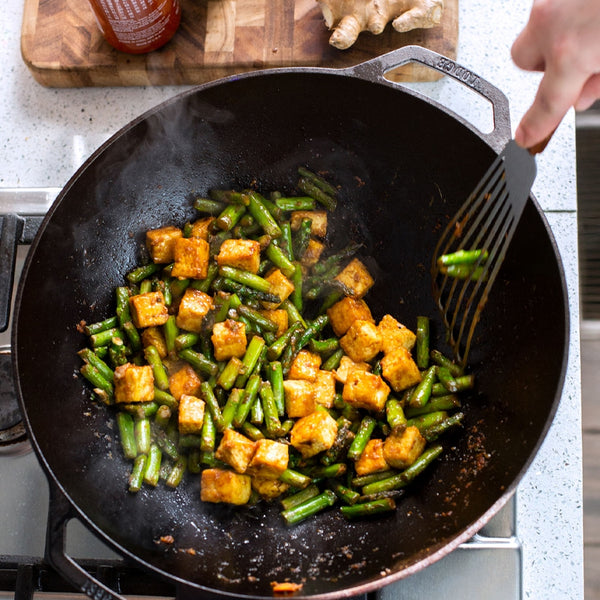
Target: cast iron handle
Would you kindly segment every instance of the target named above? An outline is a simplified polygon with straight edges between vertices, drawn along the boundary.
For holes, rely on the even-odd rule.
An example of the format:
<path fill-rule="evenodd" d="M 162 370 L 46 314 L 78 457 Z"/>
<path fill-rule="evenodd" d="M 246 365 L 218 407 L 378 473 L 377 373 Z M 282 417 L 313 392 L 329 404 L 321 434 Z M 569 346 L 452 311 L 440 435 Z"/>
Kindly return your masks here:
<path fill-rule="evenodd" d="M 14 214 L 10 214 L 0 217 L 0 263 L 3 267 L 0 271 L 0 333 L 8 329 L 12 293 L 14 278 L 17 246 L 23 227 L 23 220 L 18 216 Z"/>
<path fill-rule="evenodd" d="M 53 568 L 84 594 L 95 600 L 127 600 L 89 573 L 72 558 L 66 554 L 66 527 L 69 521 L 77 516 L 74 510 L 65 496 L 52 481 L 49 481 L 50 494 L 47 531 L 46 536 L 46 559 Z"/>
<path fill-rule="evenodd" d="M 492 106 L 493 129 L 490 133 L 478 132 L 498 153 L 511 137 L 510 115 L 508 99 L 501 90 L 462 65 L 440 54 L 420 46 L 410 45 L 387 53 L 380 56 L 343 70 L 349 74 L 376 83 L 383 84 L 393 87 L 401 84 L 394 83 L 384 77 L 385 73 L 412 62 L 417 62 L 452 78 L 485 98 Z M 444 112 L 450 112 L 464 125 L 470 129 L 474 129 L 473 125 L 464 118 L 437 102 L 410 88 L 404 87 L 406 92 L 436 105 Z"/>

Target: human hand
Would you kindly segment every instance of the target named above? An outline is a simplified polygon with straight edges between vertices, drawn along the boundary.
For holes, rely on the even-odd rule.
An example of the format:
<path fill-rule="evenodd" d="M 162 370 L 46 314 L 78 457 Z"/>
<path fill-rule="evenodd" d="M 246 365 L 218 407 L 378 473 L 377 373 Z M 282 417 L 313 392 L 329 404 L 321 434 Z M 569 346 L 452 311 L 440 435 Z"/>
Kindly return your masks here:
<path fill-rule="evenodd" d="M 515 142 L 524 147 L 531 147 L 545 139 L 554 131 L 571 107 L 577 110 L 584 110 L 600 97 L 600 0 L 534 0 L 528 23 L 512 45 L 512 58 L 518 67 L 531 71 L 540 71 L 544 73 L 533 103 L 522 119 L 515 133 Z"/>

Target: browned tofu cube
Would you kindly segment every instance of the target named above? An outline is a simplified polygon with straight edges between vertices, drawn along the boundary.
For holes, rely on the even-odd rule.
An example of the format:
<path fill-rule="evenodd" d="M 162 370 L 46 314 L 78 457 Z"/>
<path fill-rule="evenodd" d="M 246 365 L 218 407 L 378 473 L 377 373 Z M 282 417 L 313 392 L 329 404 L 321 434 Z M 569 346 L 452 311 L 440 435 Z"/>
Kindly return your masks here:
<path fill-rule="evenodd" d="M 290 434 L 290 444 L 299 451 L 304 458 L 308 458 L 328 449 L 334 444 L 337 434 L 337 423 L 325 410 L 319 410 L 299 419 L 294 425 Z"/>
<path fill-rule="evenodd" d="M 376 412 L 380 412 L 384 410 L 385 405 L 390 389 L 380 376 L 360 369 L 353 369 L 349 371 L 342 393 L 343 400 L 355 408 L 362 408 Z"/>
<path fill-rule="evenodd" d="M 373 322 L 366 320 L 355 320 L 345 334 L 340 340 L 340 346 L 349 357 L 355 362 L 367 362 L 373 359 L 381 350 L 381 337 L 377 327 Z"/>
<path fill-rule="evenodd" d="M 288 445 L 283 443 L 268 439 L 259 439 L 256 443 L 255 451 L 247 470 L 250 474 L 264 478 L 276 479 L 287 469 L 289 456 Z"/>
<path fill-rule="evenodd" d="M 416 459 L 420 456 L 424 449 L 426 444 L 426 440 L 420 433 L 418 428 L 414 426 L 410 426 L 405 428 L 401 426 L 394 429 L 386 439 L 383 446 L 383 455 L 386 462 L 392 467 L 398 469 L 405 469 L 412 465 Z"/>
<path fill-rule="evenodd" d="M 403 347 L 399 347 L 387 354 L 381 360 L 381 364 L 383 377 L 387 380 L 395 392 L 403 391 L 417 384 L 421 381 L 422 377 L 417 365 L 409 351 Z"/>
<path fill-rule="evenodd" d="M 416 334 L 398 321 L 392 316 L 386 313 L 377 326 L 381 337 L 382 345 L 382 350 L 384 354 L 388 354 L 400 346 L 405 348 L 409 351 L 413 350 L 416 340 Z"/>
<path fill-rule="evenodd" d="M 277 309 L 281 303 L 289 297 L 294 290 L 294 284 L 278 269 L 272 269 L 265 278 L 270 284 L 269 292 L 279 297 L 281 301 L 277 303 L 263 302 L 263 306 L 268 309 Z"/>
<path fill-rule="evenodd" d="M 256 443 L 235 430 L 229 428 L 224 431 L 223 436 L 215 453 L 215 457 L 233 467 L 236 472 L 241 473 L 246 472 L 256 448 Z"/>
<path fill-rule="evenodd" d="M 289 379 L 300 379 L 314 382 L 321 365 L 322 360 L 319 354 L 310 352 L 306 350 L 300 350 L 292 362 L 288 375 Z"/>
<path fill-rule="evenodd" d="M 315 265 L 319 260 L 322 253 L 326 246 L 321 242 L 317 240 L 311 238 L 304 253 L 301 258 L 301 263 L 302 267 L 308 269 Z"/>
<path fill-rule="evenodd" d="M 180 434 L 197 434 L 201 432 L 202 426 L 204 421 L 205 403 L 202 399 L 191 395 L 184 394 L 179 398 L 178 417 L 178 427 Z"/>
<path fill-rule="evenodd" d="M 359 259 L 355 258 L 334 278 L 344 286 L 348 294 L 356 298 L 362 298 L 373 285 L 374 281 L 365 265 Z"/>
<path fill-rule="evenodd" d="M 360 320 L 374 322 L 370 309 L 364 300 L 346 296 L 328 309 L 327 314 L 331 325 L 336 336 L 340 337 L 344 335 L 356 320 Z"/>
<path fill-rule="evenodd" d="M 337 382 L 338 381 L 343 384 L 345 384 L 347 379 L 348 373 L 353 369 L 357 369 L 365 371 L 370 371 L 372 366 L 365 362 L 361 362 L 357 363 L 347 356 L 343 356 L 340 361 L 338 368 L 333 372 Z"/>
<path fill-rule="evenodd" d="M 252 476 L 251 486 L 264 500 L 271 500 L 280 496 L 288 490 L 290 485 L 276 479 L 265 478 L 258 476 Z"/>
<path fill-rule="evenodd" d="M 149 402 L 154 400 L 154 378 L 152 369 L 149 365 L 139 366 L 127 363 L 117 367 L 114 372 L 114 390 L 115 402 L 120 403 L 126 403 Z"/>
<path fill-rule="evenodd" d="M 251 492 L 251 477 L 247 475 L 237 473 L 227 470 L 215 468 L 203 469 L 201 477 L 201 500 L 205 502 L 218 503 L 227 503 L 237 505 L 247 504 L 250 498 Z"/>
<path fill-rule="evenodd" d="M 162 291 L 154 291 L 131 296 L 129 301 L 132 318 L 134 325 L 138 328 L 142 328 L 162 325 L 167 321 L 169 316 L 168 309 L 165 303 L 164 297 Z"/>
<path fill-rule="evenodd" d="M 314 388 L 312 383 L 306 380 L 296 380 L 288 379 L 283 382 L 286 412 L 289 418 L 303 417 L 313 412 L 315 409 Z"/>
<path fill-rule="evenodd" d="M 209 256 L 210 248 L 207 241 L 198 237 L 182 238 L 175 242 L 174 253 L 174 261 L 171 276 L 181 279 L 202 279 L 206 278 L 208 272 Z"/>
<path fill-rule="evenodd" d="M 300 227 L 302 220 L 306 218 L 311 220 L 311 235 L 322 239 L 326 236 L 328 219 L 327 212 L 323 211 L 300 210 L 298 211 L 292 211 L 290 219 L 290 224 L 293 231 L 297 231 Z"/>
<path fill-rule="evenodd" d="M 335 376 L 332 371 L 318 370 L 315 380 L 313 383 L 313 394 L 315 403 L 329 408 L 333 407 L 335 396 Z"/>
<path fill-rule="evenodd" d="M 161 264 L 174 262 L 174 249 L 176 241 L 184 236 L 180 228 L 172 226 L 167 226 L 162 228 L 151 230 L 146 232 L 146 246 L 153 262 Z"/>
<path fill-rule="evenodd" d="M 272 321 L 277 324 L 277 329 L 275 333 L 277 337 L 281 336 L 288 328 L 289 323 L 289 319 L 287 311 L 282 309 L 276 309 L 272 310 L 264 309 L 259 311 L 259 312 Z"/>
<path fill-rule="evenodd" d="M 211 296 L 199 290 L 191 288 L 187 288 L 179 304 L 176 320 L 176 324 L 180 328 L 188 331 L 200 333 L 202 330 L 202 326 L 204 318 L 214 306 L 213 300 Z"/>
<path fill-rule="evenodd" d="M 247 239 L 225 239 L 221 245 L 216 259 L 219 266 L 229 266 L 241 269 L 256 274 L 260 265 L 260 253 L 261 249 L 258 241 Z"/>
<path fill-rule="evenodd" d="M 169 390 L 172 396 L 179 400 L 185 394 L 195 396 L 199 396 L 202 380 L 190 364 L 184 363 L 182 367 L 170 374 L 169 379 Z"/>
<path fill-rule="evenodd" d="M 162 328 L 156 327 L 150 327 L 143 330 L 141 337 L 143 346 L 147 347 L 151 345 L 155 347 L 161 358 L 165 358 L 167 356 L 168 352 L 166 343 Z"/>
<path fill-rule="evenodd" d="M 190 237 L 194 237 L 203 239 L 208 241 L 211 225 L 215 221 L 215 217 L 209 216 L 198 220 L 191 224 Z"/>
<path fill-rule="evenodd" d="M 217 361 L 224 361 L 234 357 L 240 358 L 244 356 L 247 345 L 247 341 L 244 323 L 230 319 L 214 324 L 211 340 L 213 344 L 214 354 Z"/>
<path fill-rule="evenodd" d="M 370 439 L 367 443 L 363 452 L 355 463 L 356 474 L 360 476 L 384 471 L 390 468 L 384 457 L 383 450 L 384 441 L 380 439 Z"/>

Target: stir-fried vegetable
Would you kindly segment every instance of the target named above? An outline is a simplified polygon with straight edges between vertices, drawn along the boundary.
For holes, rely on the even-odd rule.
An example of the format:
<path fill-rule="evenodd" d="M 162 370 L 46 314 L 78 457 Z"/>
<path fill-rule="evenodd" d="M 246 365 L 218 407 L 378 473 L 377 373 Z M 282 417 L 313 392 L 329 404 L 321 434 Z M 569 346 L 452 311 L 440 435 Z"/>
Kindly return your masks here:
<path fill-rule="evenodd" d="M 335 251 L 327 246 L 327 222 L 338 201 L 338 191 L 320 176 L 300 167 L 297 197 L 275 193 L 266 198 L 254 190 L 215 190 L 193 202 L 200 218 L 179 228 L 170 224 L 146 233 L 146 245 L 152 261 L 128 273 L 125 284 L 116 289 L 116 314 L 84 328 L 90 344 L 78 353 L 84 362 L 81 372 L 116 420 L 123 453 L 132 465 L 128 488 L 131 493 L 161 484 L 175 488 L 186 476 L 200 479 L 200 500 L 241 505 L 262 500 L 280 499 L 283 519 L 290 525 L 337 504 L 349 520 L 393 510 L 403 489 L 442 453 L 439 436 L 463 421 L 459 393 L 474 386 L 474 378 L 430 345 L 428 317 L 418 317 L 415 333 L 389 313 L 376 320 L 366 300 L 374 282 L 355 242 Z"/>

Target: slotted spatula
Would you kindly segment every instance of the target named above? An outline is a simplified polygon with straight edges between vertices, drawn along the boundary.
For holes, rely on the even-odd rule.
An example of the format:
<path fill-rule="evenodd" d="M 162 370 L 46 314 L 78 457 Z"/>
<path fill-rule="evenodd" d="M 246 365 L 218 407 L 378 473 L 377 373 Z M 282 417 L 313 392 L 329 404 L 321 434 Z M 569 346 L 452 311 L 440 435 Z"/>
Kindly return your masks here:
<path fill-rule="evenodd" d="M 514 140 L 509 141 L 465 202 L 447 226 L 436 247 L 432 263 L 433 294 L 447 330 L 448 340 L 454 352 L 455 359 L 464 366 L 467 360 L 475 328 L 502 263 L 527 201 L 536 175 L 535 155 L 542 151 L 550 140 L 550 136 L 535 147 L 527 149 L 518 146 Z M 468 266 L 466 275 L 453 275 L 448 273 L 439 260 L 441 256 L 463 251 L 482 251 Z"/>

